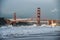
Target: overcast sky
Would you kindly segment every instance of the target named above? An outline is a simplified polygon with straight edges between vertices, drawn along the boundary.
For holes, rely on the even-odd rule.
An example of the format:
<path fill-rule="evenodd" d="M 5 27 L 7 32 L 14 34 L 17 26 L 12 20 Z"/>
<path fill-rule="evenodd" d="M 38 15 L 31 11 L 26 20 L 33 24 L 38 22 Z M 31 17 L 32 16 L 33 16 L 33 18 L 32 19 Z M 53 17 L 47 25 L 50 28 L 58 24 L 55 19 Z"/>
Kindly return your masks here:
<path fill-rule="evenodd" d="M 13 13 L 16 12 L 17 18 L 29 18 L 34 16 L 34 18 L 36 14 L 35 11 L 36 13 L 36 8 L 40 7 L 41 9 L 41 18 L 44 19 L 59 19 L 59 15 L 60 11 L 59 13 L 60 9 L 60 7 L 59 9 L 60 5 L 59 5 L 60 1 L 58 0 L 0 0 L 0 10 L 1 8 L 0 13 L 1 14 L 0 17 L 11 18 L 13 18 Z"/>

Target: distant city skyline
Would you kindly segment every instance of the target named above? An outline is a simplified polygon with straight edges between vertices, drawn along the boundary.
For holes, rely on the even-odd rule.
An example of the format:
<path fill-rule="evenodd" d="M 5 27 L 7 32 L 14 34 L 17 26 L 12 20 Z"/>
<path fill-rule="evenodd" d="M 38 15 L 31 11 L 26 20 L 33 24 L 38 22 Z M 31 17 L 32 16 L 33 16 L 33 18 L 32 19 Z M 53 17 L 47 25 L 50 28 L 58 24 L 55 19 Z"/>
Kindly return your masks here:
<path fill-rule="evenodd" d="M 16 12 L 17 18 L 28 18 L 33 17 L 33 14 L 35 17 L 36 13 L 36 10 L 39 6 L 41 9 L 41 18 L 44 19 L 60 19 L 60 15 L 59 17 L 60 13 L 60 3 L 59 5 L 60 1 L 60 0 L 0 0 L 0 10 L 1 8 L 0 13 L 0 17 L 10 18 L 14 18 L 13 17 L 14 12 Z"/>

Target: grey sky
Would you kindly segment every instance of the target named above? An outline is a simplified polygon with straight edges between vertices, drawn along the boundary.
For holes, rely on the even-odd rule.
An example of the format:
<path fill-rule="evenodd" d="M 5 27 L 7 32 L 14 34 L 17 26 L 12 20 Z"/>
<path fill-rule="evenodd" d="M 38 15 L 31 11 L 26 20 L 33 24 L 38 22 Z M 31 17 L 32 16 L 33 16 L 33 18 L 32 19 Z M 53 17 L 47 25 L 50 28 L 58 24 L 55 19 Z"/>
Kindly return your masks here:
<path fill-rule="evenodd" d="M 60 14 L 59 10 L 60 10 L 59 8 L 60 4 L 59 6 L 60 1 L 58 0 L 1 0 L 0 3 L 1 1 L 0 5 L 1 5 L 0 9 L 1 7 L 1 14 L 0 12 L 1 15 L 0 16 L 8 18 L 12 18 L 13 17 L 13 13 L 16 12 L 17 16 L 17 18 L 26 18 L 33 17 L 34 14 L 35 16 L 36 8 L 39 7 L 41 8 L 41 18 L 44 19 L 59 19 L 59 12 Z M 52 12 L 53 11 L 55 12 Z"/>

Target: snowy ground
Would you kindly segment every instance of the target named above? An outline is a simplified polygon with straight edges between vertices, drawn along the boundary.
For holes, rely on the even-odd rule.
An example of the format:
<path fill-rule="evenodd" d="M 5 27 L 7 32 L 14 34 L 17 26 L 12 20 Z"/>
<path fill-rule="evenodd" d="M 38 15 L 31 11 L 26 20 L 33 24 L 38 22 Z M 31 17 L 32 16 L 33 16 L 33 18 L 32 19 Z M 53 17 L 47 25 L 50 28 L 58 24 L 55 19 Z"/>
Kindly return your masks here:
<path fill-rule="evenodd" d="M 32 26 L 15 26 L 17 27 L 9 26 L 2 26 L 0 29 L 0 40 L 60 40 L 60 26 L 54 27 L 42 26 L 44 27 L 40 26 L 36 26 L 30 25 Z"/>

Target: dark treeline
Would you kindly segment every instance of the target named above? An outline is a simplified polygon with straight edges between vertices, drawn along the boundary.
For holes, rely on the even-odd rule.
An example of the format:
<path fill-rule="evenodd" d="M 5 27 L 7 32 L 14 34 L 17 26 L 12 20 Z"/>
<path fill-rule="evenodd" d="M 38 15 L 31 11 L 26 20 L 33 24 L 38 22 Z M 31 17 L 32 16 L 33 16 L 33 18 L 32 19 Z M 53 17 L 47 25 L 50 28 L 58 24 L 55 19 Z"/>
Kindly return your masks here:
<path fill-rule="evenodd" d="M 6 23 L 6 22 L 5 18 L 1 18 L 0 16 L 0 26 L 3 25 L 7 24 Z"/>

